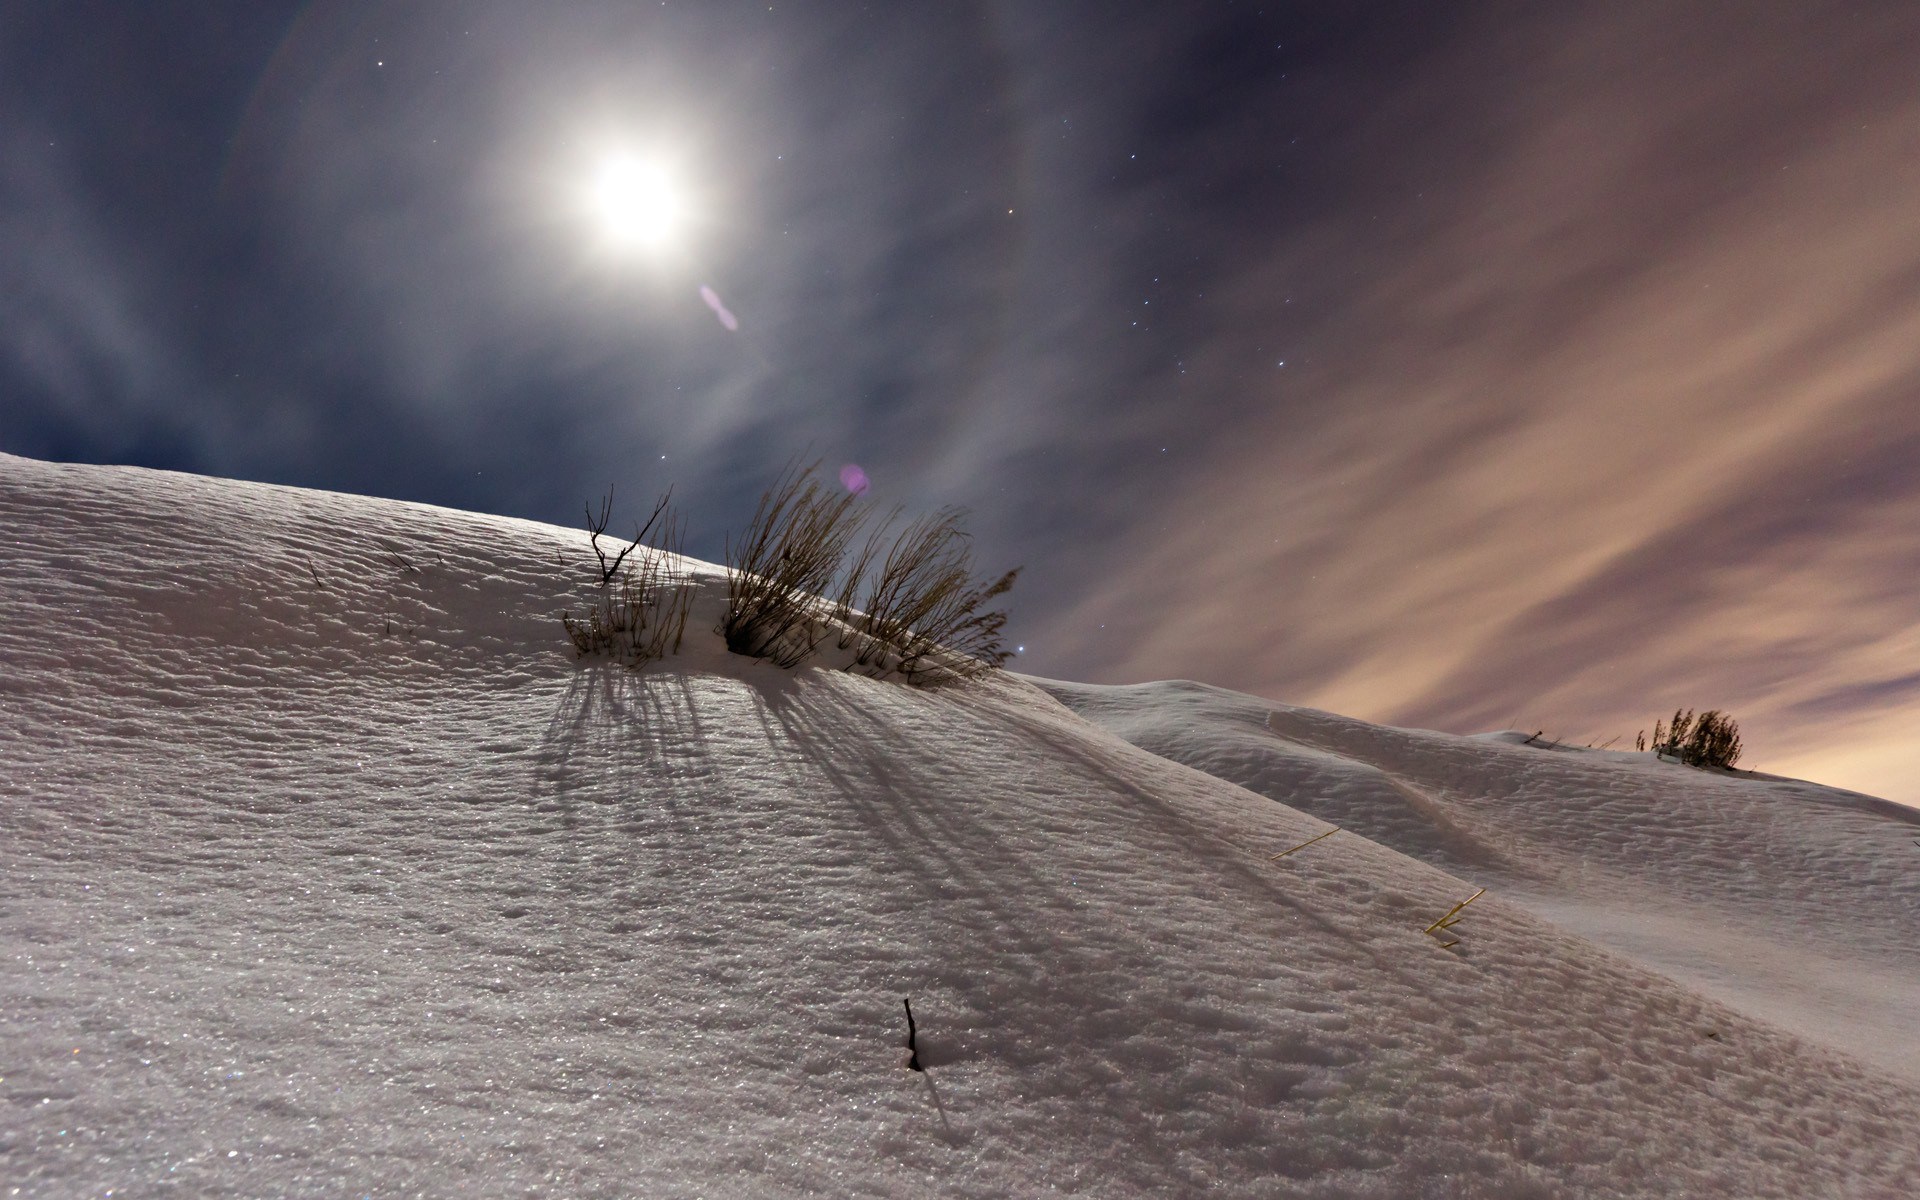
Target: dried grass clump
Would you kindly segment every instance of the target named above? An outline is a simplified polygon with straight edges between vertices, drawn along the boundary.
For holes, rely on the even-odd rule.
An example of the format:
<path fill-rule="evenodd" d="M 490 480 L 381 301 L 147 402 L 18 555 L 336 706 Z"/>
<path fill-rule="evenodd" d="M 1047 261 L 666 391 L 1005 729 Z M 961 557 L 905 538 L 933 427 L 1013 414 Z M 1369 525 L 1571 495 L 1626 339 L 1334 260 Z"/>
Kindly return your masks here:
<path fill-rule="evenodd" d="M 855 509 L 854 495 L 833 493 L 815 478 L 815 466 L 790 466 L 762 498 L 745 536 L 726 548 L 730 603 L 721 629 L 730 650 L 792 667 L 814 655 L 831 630 L 838 629 L 840 649 L 854 651 L 848 669 L 876 677 L 894 675 L 923 686 L 972 677 L 1001 666 L 1010 655 L 1000 641 L 1007 614 L 984 606 L 1011 589 L 1017 570 L 990 581 L 974 581 L 962 510 L 948 509 L 915 521 L 893 536 L 897 513 L 876 525 L 849 563 L 848 553 L 867 518 Z"/>
<path fill-rule="evenodd" d="M 1743 748 L 1736 722 L 1727 714 L 1718 710 L 1707 710 L 1696 717 L 1693 710 L 1676 709 L 1670 725 L 1656 721 L 1652 746 L 1655 754 L 1675 758 L 1689 766 L 1732 769 L 1740 758 Z M 1635 743 L 1644 748 L 1644 734 Z"/>
<path fill-rule="evenodd" d="M 830 589 L 860 523 L 853 494 L 832 495 L 814 476 L 815 466 L 790 465 L 762 497 L 746 533 L 737 543 L 729 537 L 725 549 L 729 604 L 720 630 L 730 651 L 793 667 L 814 653 L 823 634 L 818 596 Z"/>
<path fill-rule="evenodd" d="M 1010 591 L 1018 574 L 1017 568 L 990 582 L 973 579 L 969 538 L 961 527 L 965 511 L 950 508 L 912 522 L 886 545 L 895 517 L 888 517 L 868 538 L 836 597 L 835 614 L 843 626 L 841 648 L 855 650 L 853 669 L 878 677 L 893 673 L 914 683 L 931 684 L 972 677 L 1002 666 L 1009 656 L 1000 638 L 1007 617 L 1004 611 L 982 609 L 987 602 Z"/>
<path fill-rule="evenodd" d="M 563 612 L 562 624 L 582 657 L 602 655 L 634 668 L 679 651 L 693 592 L 692 580 L 677 570 L 684 538 L 684 523 L 670 505 L 670 492 L 662 496 L 629 545 L 610 556 L 600 543 L 612 510 L 610 490 L 597 519 L 589 507 L 587 524 L 600 575 L 600 596 L 582 619 Z"/>

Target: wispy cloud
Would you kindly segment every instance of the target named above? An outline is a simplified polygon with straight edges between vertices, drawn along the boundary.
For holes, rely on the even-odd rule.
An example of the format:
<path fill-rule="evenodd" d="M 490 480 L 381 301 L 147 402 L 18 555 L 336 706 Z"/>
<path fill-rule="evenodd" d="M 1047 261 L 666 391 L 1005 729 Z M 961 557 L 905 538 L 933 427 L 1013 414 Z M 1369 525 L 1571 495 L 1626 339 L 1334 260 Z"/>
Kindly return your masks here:
<path fill-rule="evenodd" d="M 1510 114 L 1501 129 L 1441 131 L 1448 145 L 1486 141 L 1459 171 L 1380 182 L 1375 210 L 1249 262 L 1234 283 L 1241 311 L 1256 316 L 1296 278 L 1327 278 L 1327 259 L 1348 262 L 1354 280 L 1307 338 L 1311 362 L 1262 386 L 1274 411 L 1226 431 L 1169 514 L 1170 534 L 1153 535 L 1045 634 L 1111 678 L 1187 674 L 1380 719 L 1472 730 L 1519 720 L 1600 738 L 1634 731 L 1671 704 L 1728 707 L 1746 722 L 1761 762 L 1910 798 L 1920 754 L 1874 742 L 1914 713 L 1915 617 L 1908 588 L 1920 555 L 1920 289 L 1918 105 L 1886 27 L 1830 31 L 1767 12 L 1757 44 L 1799 47 L 1790 65 L 1691 25 L 1668 29 L 1651 9 L 1509 30 L 1484 75 L 1502 84 L 1479 108 Z M 1436 64 L 1436 80 L 1471 78 L 1458 61 Z M 1453 53 L 1487 55 L 1486 39 L 1467 38 Z"/>
<path fill-rule="evenodd" d="M 568 520 L 611 480 L 631 498 L 675 480 L 707 555 L 784 460 L 803 453 L 858 467 L 878 504 L 973 504 L 983 563 L 1026 563 L 1015 615 L 1035 670 L 1110 679 L 1184 675 L 1370 717 L 1467 729 L 1527 720 L 1576 737 L 1628 734 L 1673 704 L 1731 708 L 1761 764 L 1909 797 L 1920 638 L 1906 586 L 1920 560 L 1919 108 L 1910 84 L 1919 18 L 1906 3 L 1695 5 L 1276 7 L 985 3 L 909 12 L 878 6 L 643 6 L 588 0 L 556 6 L 316 4 L 217 42 L 187 4 L 105 53 L 85 19 L 45 8 L 0 43 L 7 154 L 0 167 L 0 343 L 9 448 L 123 459 L 169 438 L 179 465 Z M 573 203 L 598 147 L 624 139 L 672 150 L 697 196 L 693 237 L 662 259 L 608 258 Z M 179 71 L 177 58 L 203 54 L 219 71 Z"/>
<path fill-rule="evenodd" d="M 157 424 L 171 425 L 164 412 L 165 401 L 182 376 L 164 331 L 155 327 L 152 296 L 138 268 L 135 250 L 100 226 L 52 134 L 15 125 L 1 131 L 6 149 L 0 156 L 0 278 L 0 358 L 16 381 L 10 391 L 30 391 L 39 399 L 32 408 L 15 407 L 16 435 L 27 444 L 50 448 L 81 442 L 109 446 L 125 454 Z"/>

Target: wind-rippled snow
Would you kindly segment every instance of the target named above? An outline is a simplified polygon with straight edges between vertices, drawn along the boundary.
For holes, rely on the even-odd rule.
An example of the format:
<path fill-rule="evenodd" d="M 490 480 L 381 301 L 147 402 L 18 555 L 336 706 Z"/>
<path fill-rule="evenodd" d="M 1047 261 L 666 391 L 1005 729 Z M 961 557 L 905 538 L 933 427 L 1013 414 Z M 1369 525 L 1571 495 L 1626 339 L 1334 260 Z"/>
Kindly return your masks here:
<path fill-rule="evenodd" d="M 1920 1084 L 1920 811 L 1891 802 L 1769 775 L 1695 770 L 1648 754 L 1568 747 L 1512 733 L 1471 737 L 1383 727 L 1188 682 L 1105 687 L 1046 681 L 1050 693 L 1135 744 L 1289 804 L 1386 845 L 1496 887 L 1531 910 L 1746 1011 L 1788 1026 Z"/>
<path fill-rule="evenodd" d="M 639 673 L 576 660 L 557 617 L 591 598 L 592 564 L 582 533 L 407 504 L 118 468 L 0 460 L 0 1185 L 23 1196 L 648 1195 L 1248 1195 L 1296 1196 L 1905 1195 L 1920 1172 L 1920 1088 L 1781 1025 L 1753 1018 L 1540 918 L 1497 886 L 1465 910 L 1451 951 L 1421 930 L 1489 879 L 1517 879 L 1553 846 L 1554 829 L 1472 814 L 1433 836 L 1459 850 L 1443 870 L 1349 832 L 1277 861 L 1269 857 L 1324 830 L 1308 789 L 1276 801 L 1131 746 L 1017 677 L 931 693 L 818 668 L 788 673 L 724 653 L 710 568 L 683 654 Z M 1652 834 L 1625 829 L 1608 867 L 1675 849 Z M 926 1074 L 905 1070 L 903 996 L 912 996 Z M 1773 844 L 1829 845 L 1782 815 Z M 1513 748 L 1466 741 L 1495 779 Z"/>

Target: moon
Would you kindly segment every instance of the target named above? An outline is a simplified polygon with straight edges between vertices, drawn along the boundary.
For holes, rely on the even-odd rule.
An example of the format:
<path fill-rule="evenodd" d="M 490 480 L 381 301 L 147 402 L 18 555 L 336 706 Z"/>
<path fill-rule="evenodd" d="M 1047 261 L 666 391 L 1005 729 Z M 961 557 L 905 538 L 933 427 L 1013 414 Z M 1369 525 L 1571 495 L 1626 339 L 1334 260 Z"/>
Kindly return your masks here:
<path fill-rule="evenodd" d="M 605 157 L 595 170 L 589 194 L 590 206 L 604 233 L 617 244 L 644 249 L 660 249 L 671 243 L 686 224 L 687 206 L 683 189 L 670 172 L 656 162 L 624 154 Z"/>

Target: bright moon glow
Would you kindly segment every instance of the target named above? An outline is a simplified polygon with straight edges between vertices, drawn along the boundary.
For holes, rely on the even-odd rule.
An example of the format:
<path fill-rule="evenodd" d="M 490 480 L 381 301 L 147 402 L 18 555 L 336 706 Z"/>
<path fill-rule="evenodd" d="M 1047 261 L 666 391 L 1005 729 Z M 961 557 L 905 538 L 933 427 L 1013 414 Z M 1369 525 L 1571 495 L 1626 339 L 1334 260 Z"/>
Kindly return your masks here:
<path fill-rule="evenodd" d="M 659 248 L 680 229 L 686 218 L 683 196 L 671 177 L 658 166 L 624 155 L 604 161 L 595 175 L 591 203 L 605 230 L 620 243 Z"/>

